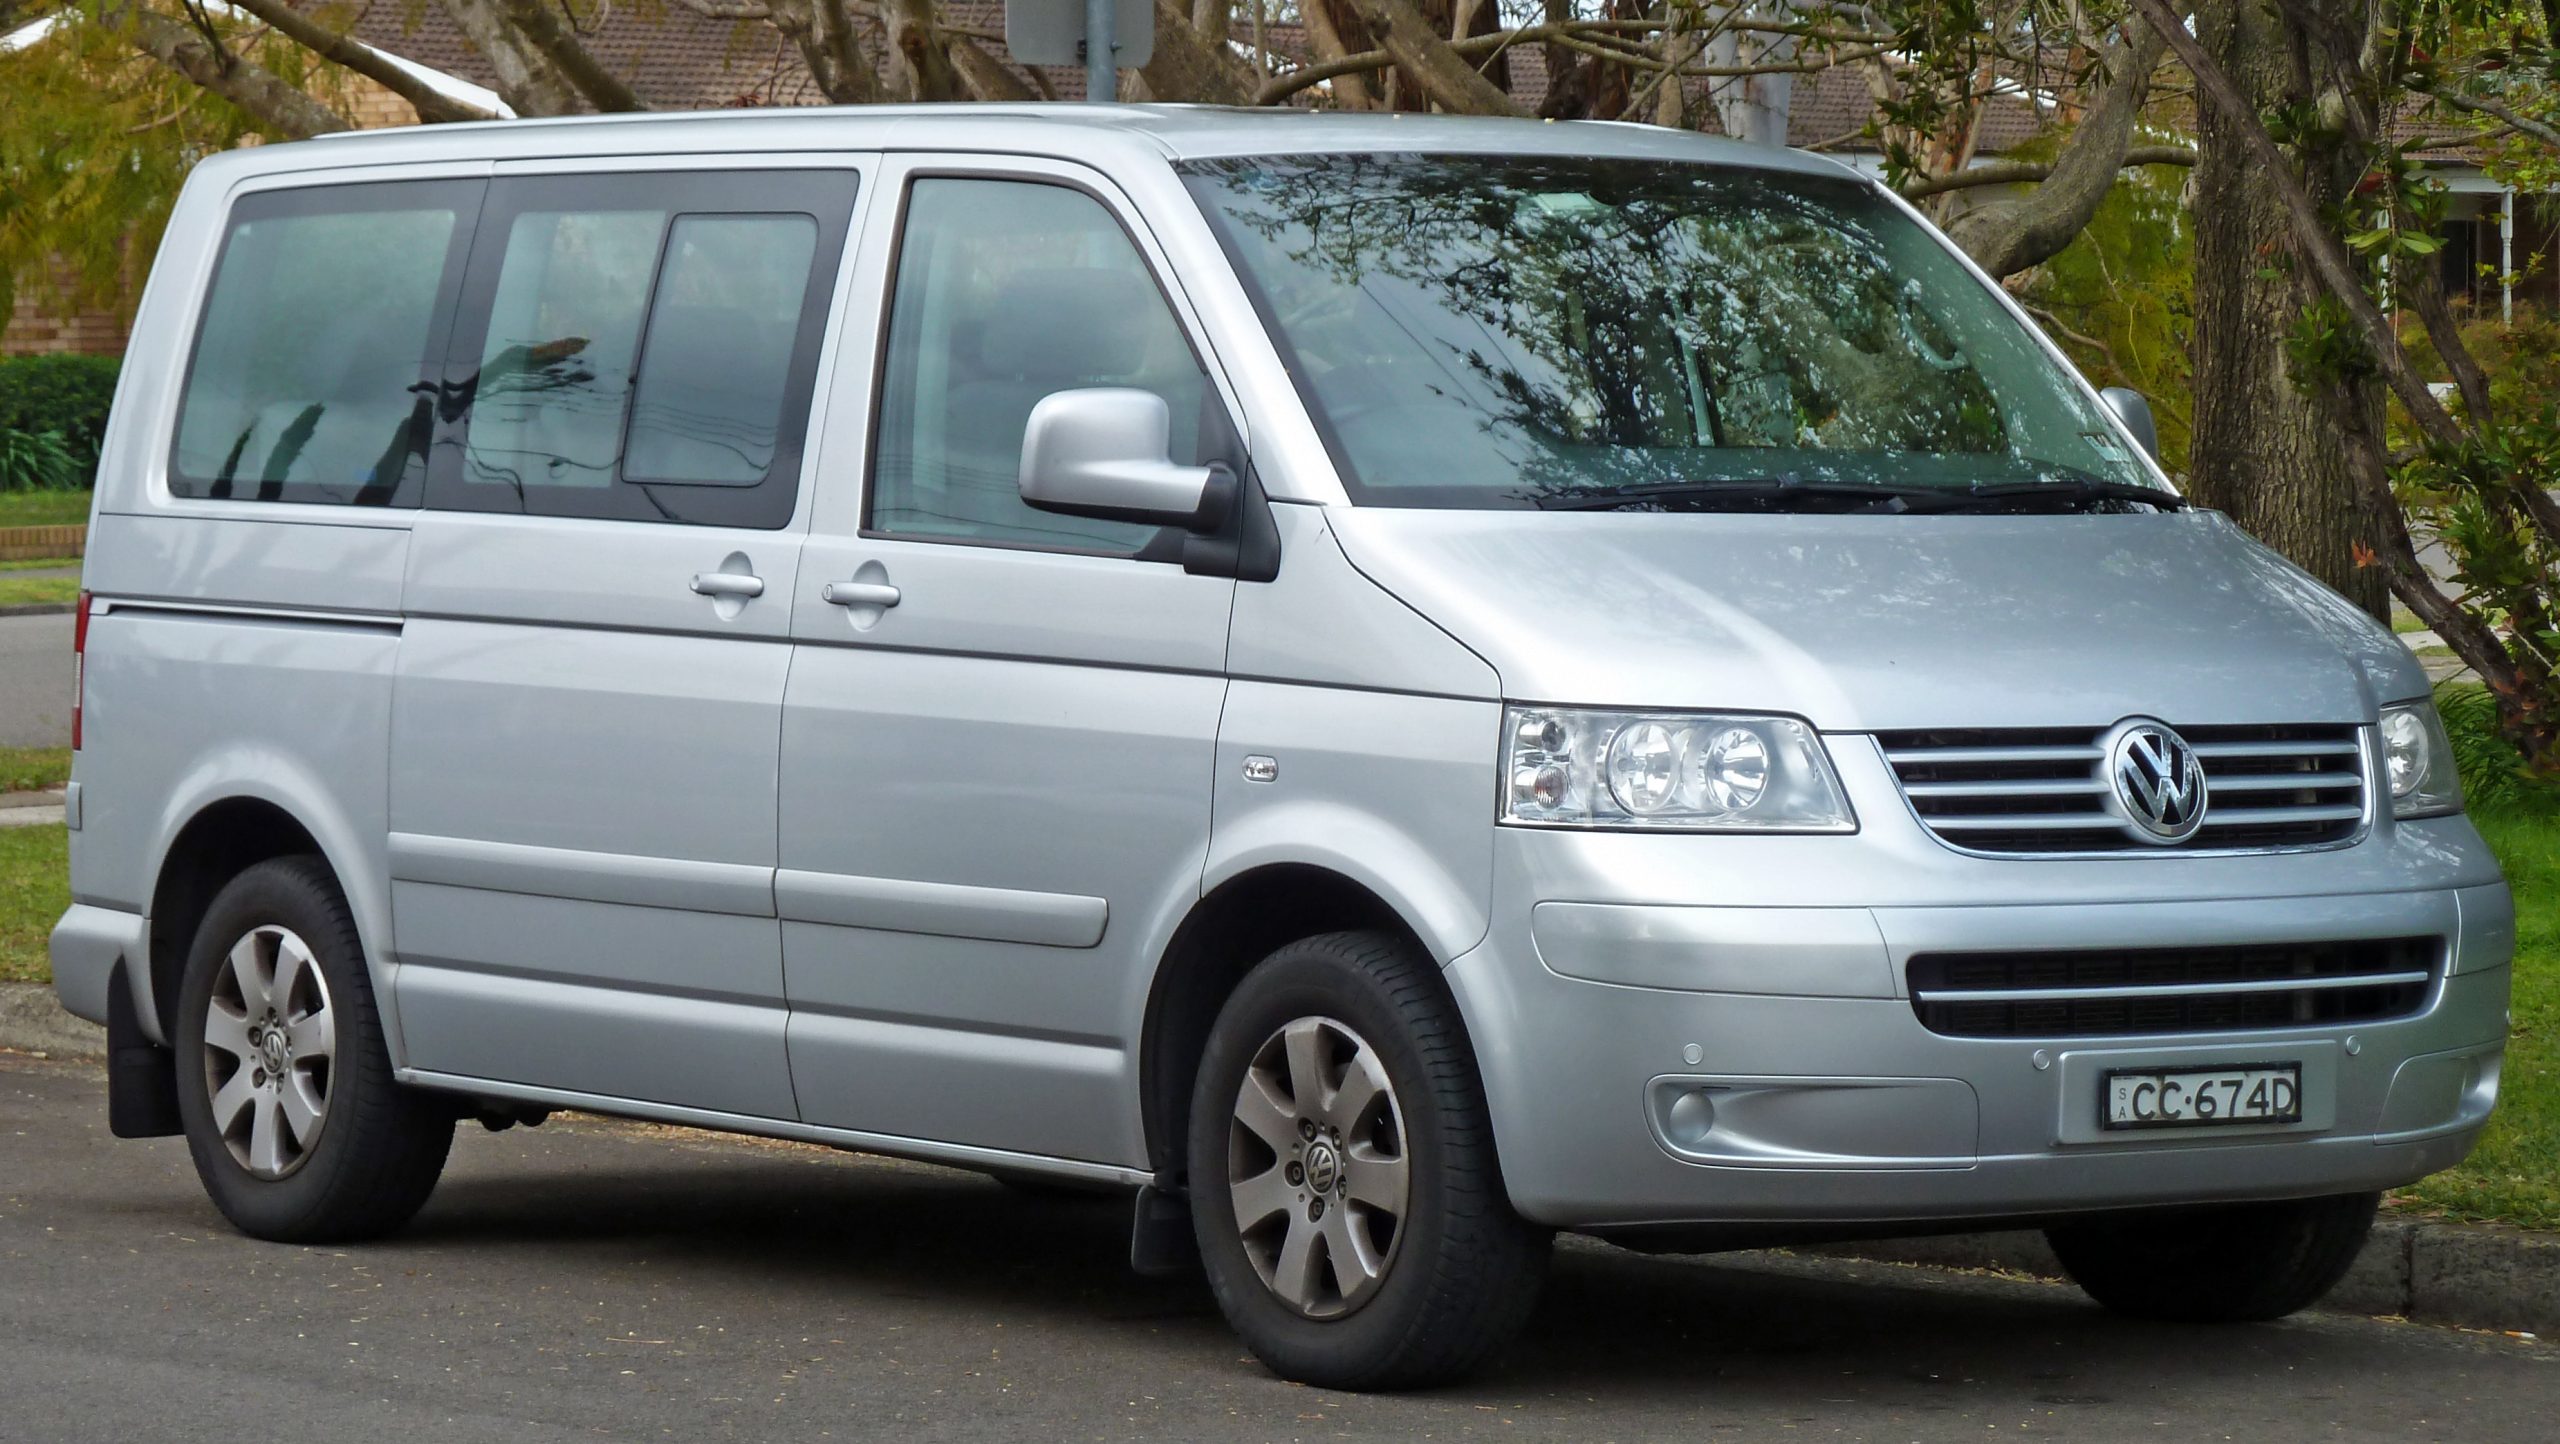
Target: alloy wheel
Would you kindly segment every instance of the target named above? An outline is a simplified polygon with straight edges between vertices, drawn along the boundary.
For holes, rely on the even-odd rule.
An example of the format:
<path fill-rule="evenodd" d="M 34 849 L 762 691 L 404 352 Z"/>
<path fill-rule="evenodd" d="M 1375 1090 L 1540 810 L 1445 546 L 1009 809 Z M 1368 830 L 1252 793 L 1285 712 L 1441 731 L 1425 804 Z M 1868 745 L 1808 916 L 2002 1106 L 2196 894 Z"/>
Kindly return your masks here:
<path fill-rule="evenodd" d="M 1344 1023 L 1311 1015 L 1284 1024 L 1257 1049 L 1237 1091 L 1229 1144 L 1229 1184 L 1235 1223 L 1247 1256 L 1271 1293 L 1305 1318 L 1340 1318 L 1365 1304 L 1385 1281 L 1408 1213 L 1411 1178 L 1404 1123 L 1393 1085 L 1376 1050 Z"/>
<path fill-rule="evenodd" d="M 236 1163 L 258 1179 L 274 1180 L 289 1176 L 307 1161 L 327 1121 L 336 1045 L 335 1022 L 326 981 L 312 951 L 295 932 L 270 924 L 252 929 L 233 945 L 215 979 L 205 1018 L 204 1064 L 213 1125 Z"/>

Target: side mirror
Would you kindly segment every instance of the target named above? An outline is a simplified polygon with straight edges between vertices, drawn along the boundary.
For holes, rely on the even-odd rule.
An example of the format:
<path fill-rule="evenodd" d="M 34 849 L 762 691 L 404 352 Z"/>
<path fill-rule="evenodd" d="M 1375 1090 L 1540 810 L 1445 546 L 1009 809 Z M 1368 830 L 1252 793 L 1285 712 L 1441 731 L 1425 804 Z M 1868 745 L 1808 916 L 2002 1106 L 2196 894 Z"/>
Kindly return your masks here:
<path fill-rule="evenodd" d="M 1155 392 L 1124 388 L 1087 388 L 1055 392 L 1038 401 L 1026 422 L 1018 484 L 1023 501 L 1036 508 L 1063 514 L 1212 531 L 1220 524 L 1232 499 L 1235 483 L 1222 466 L 1179 466 L 1169 459 L 1169 408 Z"/>
<path fill-rule="evenodd" d="M 2147 400 L 2141 393 L 2124 387 L 2108 387 L 2100 391 L 2100 398 L 2119 421 L 2156 462 L 2159 454 L 2155 422 Z"/>

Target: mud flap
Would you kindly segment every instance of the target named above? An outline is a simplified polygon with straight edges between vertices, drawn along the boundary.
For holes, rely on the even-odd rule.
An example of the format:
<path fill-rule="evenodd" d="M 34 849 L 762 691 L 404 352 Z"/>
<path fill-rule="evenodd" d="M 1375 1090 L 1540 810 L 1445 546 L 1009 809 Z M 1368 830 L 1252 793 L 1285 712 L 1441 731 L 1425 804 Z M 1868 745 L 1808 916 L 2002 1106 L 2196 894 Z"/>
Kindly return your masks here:
<path fill-rule="evenodd" d="M 107 1033 L 109 1056 L 109 1121 L 111 1134 L 122 1139 L 173 1136 L 183 1132 L 175 1093 L 175 1052 L 152 1043 L 140 1027 L 123 961 L 113 967 L 109 982 Z"/>
<path fill-rule="evenodd" d="M 1153 1184 L 1142 1187 L 1136 1195 L 1130 1258 L 1132 1269 L 1142 1275 L 1157 1278 L 1195 1273 L 1199 1267 L 1197 1245 L 1187 1201 L 1182 1195 L 1163 1190 Z"/>

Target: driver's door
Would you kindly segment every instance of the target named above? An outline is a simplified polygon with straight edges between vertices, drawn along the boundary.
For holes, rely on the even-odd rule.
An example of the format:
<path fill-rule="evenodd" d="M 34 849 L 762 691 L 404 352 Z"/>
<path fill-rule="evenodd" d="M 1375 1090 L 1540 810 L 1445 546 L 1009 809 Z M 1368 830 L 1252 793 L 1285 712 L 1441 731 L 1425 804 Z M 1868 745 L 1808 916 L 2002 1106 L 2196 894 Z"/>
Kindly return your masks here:
<path fill-rule="evenodd" d="M 789 1055 L 803 1119 L 815 1124 L 1013 1152 L 1133 1165 L 1144 1162 L 1133 1047 L 1151 973 L 1151 945 L 1197 896 L 1209 831 L 1212 776 L 1233 580 L 1185 574 L 1150 527 L 1045 514 L 1023 503 L 1016 485 L 1025 420 L 1042 396 L 1083 386 L 1142 387 L 1168 400 L 1175 462 L 1198 463 L 1204 407 L 1221 407 L 1189 314 L 1125 197 L 1083 167 L 1020 158 L 892 158 L 861 272 L 885 299 L 879 371 L 866 394 L 837 401 L 872 418 L 840 466 L 835 435 L 793 605 L 794 656 L 781 728 L 779 906 L 791 1012 Z"/>

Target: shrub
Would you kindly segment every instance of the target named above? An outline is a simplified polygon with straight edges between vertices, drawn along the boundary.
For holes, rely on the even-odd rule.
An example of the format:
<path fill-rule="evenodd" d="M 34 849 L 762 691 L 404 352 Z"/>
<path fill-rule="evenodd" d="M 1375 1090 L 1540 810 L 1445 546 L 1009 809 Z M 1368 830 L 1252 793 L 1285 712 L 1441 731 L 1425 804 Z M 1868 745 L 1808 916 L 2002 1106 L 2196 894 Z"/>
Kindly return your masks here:
<path fill-rule="evenodd" d="M 2447 731 L 2468 805 L 2486 810 L 2503 811 L 2560 807 L 2560 787 L 2531 773 L 2518 749 L 2501 734 L 2495 700 L 2485 688 L 2475 683 L 2446 683 L 2436 688 L 2436 701 Z"/>
<path fill-rule="evenodd" d="M 59 433 L 0 429 L 0 493 L 73 489 L 87 484 L 91 466 L 75 454 Z"/>
<path fill-rule="evenodd" d="M 0 360 L 0 433 L 52 434 L 71 453 L 79 468 L 77 484 L 88 485 L 104 433 L 120 363 L 117 358 L 79 355 L 43 355 Z"/>

